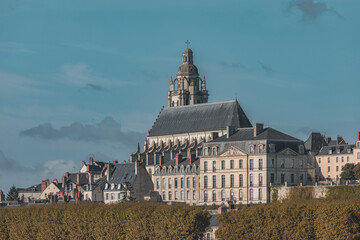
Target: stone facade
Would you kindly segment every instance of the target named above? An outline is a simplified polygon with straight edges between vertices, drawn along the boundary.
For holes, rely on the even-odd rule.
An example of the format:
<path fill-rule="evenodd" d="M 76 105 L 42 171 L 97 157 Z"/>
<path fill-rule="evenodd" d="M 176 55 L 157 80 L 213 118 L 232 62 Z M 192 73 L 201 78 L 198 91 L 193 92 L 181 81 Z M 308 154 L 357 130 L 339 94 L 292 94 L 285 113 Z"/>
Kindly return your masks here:
<path fill-rule="evenodd" d="M 331 143 L 331 139 L 327 138 L 327 146 L 323 146 L 315 157 L 316 161 L 316 173 L 317 179 L 322 180 L 328 180 L 336 182 L 339 182 L 341 177 L 340 176 L 343 166 L 348 163 L 356 164 L 360 163 L 360 133 L 359 131 L 357 141 L 353 144 L 348 144 L 341 138 L 340 142 L 338 138 L 336 142 Z"/>

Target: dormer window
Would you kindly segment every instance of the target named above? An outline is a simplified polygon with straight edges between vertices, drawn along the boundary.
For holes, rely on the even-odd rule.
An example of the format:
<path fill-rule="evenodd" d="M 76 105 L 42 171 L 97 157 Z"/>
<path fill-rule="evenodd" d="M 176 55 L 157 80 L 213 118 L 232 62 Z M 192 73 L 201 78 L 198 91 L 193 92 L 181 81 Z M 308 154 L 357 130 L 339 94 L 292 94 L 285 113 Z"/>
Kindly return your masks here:
<path fill-rule="evenodd" d="M 111 184 L 111 190 L 113 190 L 115 186 L 115 184 Z"/>
<path fill-rule="evenodd" d="M 270 153 L 275 153 L 275 144 L 269 144 L 269 149 Z"/>
<path fill-rule="evenodd" d="M 217 155 L 217 147 L 213 147 L 212 151 L 212 155 L 215 156 Z"/>
<path fill-rule="evenodd" d="M 263 153 L 264 151 L 264 146 L 265 145 L 261 144 L 259 146 L 259 153 Z"/>
<path fill-rule="evenodd" d="M 254 153 L 254 145 L 250 145 L 249 147 L 249 151 L 250 153 Z"/>
<path fill-rule="evenodd" d="M 329 153 L 330 154 L 332 154 L 332 150 L 330 148 Z"/>
<path fill-rule="evenodd" d="M 207 156 L 208 154 L 208 148 L 204 148 L 204 156 Z"/>

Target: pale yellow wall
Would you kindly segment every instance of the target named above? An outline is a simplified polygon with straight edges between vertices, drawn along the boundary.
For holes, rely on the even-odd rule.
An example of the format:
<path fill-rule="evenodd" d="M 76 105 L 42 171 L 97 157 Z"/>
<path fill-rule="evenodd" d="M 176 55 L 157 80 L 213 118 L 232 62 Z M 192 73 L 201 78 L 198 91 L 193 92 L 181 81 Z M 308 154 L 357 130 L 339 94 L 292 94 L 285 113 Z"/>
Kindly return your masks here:
<path fill-rule="evenodd" d="M 58 187 L 53 183 L 49 183 L 51 184 L 41 193 L 41 197 L 39 198 L 44 199 L 46 199 L 46 196 L 51 195 L 49 194 L 55 195 L 59 193 L 60 191 Z"/>

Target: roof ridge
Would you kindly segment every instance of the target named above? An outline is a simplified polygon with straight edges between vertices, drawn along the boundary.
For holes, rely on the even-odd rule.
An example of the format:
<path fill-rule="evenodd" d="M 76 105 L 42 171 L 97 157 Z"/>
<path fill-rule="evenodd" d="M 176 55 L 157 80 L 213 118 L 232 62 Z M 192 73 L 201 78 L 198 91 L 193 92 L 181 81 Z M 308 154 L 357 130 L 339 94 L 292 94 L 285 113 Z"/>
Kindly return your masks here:
<path fill-rule="evenodd" d="M 209 105 L 216 104 L 226 103 L 237 102 L 236 100 L 228 100 L 226 101 L 213 102 L 207 103 L 201 103 L 189 105 L 182 106 L 166 107 L 162 108 L 165 110 L 166 109 L 170 109 L 177 108 L 177 109 L 181 108 L 185 108 L 199 106 Z"/>

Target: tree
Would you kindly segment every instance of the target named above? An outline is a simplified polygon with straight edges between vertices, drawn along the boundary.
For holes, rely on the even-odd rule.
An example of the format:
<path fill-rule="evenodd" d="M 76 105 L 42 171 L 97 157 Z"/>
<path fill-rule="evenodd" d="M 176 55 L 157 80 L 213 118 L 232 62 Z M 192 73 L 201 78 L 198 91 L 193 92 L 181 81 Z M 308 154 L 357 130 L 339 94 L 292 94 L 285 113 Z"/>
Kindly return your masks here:
<path fill-rule="evenodd" d="M 360 163 L 359 163 L 356 165 L 355 166 L 353 170 L 355 178 L 355 179 L 360 180 Z"/>
<path fill-rule="evenodd" d="M 348 163 L 346 164 L 342 167 L 341 178 L 345 180 L 355 180 L 355 177 L 353 169 L 354 169 L 355 165 L 351 163 L 351 164 Z"/>
<path fill-rule="evenodd" d="M 19 201 L 18 192 L 17 188 L 13 185 L 10 189 L 7 195 L 7 196 L 6 200 L 9 201 Z"/>

